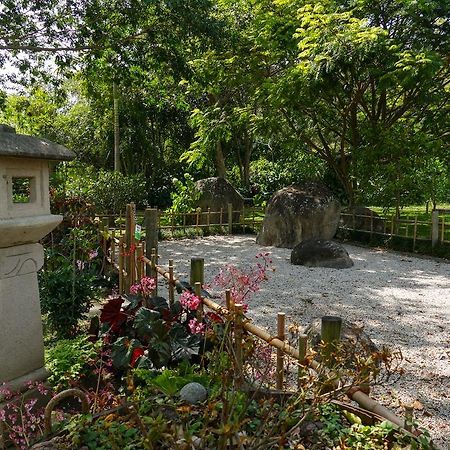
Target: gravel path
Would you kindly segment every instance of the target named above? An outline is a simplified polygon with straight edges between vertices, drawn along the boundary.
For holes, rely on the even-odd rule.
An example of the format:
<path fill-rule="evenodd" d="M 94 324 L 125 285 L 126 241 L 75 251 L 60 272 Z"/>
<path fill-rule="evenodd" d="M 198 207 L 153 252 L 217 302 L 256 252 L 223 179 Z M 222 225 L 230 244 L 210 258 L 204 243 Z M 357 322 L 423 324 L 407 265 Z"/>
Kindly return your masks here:
<path fill-rule="evenodd" d="M 230 263 L 243 267 L 254 264 L 256 254 L 262 251 L 270 251 L 276 270 L 250 303 L 249 315 L 259 325 L 275 331 L 276 312 L 286 312 L 287 323 L 294 321 L 306 326 L 312 318 L 327 315 L 337 315 L 361 325 L 376 344 L 401 349 L 404 358 L 403 367 L 405 374 L 400 381 L 385 388 L 377 396 L 384 404 L 402 415 L 402 404 L 415 403 L 417 409 L 415 415 L 421 425 L 427 428 L 440 445 L 450 444 L 450 264 L 438 260 L 424 259 L 388 251 L 345 245 L 355 264 L 351 269 L 308 268 L 289 264 L 290 250 L 271 247 L 261 247 L 255 243 L 255 236 L 216 236 L 195 240 L 165 241 L 160 244 L 161 264 L 167 264 L 168 257 L 175 260 L 175 271 L 183 280 L 188 274 L 189 259 L 196 256 L 205 258 L 205 281 L 210 282 L 224 264 Z"/>

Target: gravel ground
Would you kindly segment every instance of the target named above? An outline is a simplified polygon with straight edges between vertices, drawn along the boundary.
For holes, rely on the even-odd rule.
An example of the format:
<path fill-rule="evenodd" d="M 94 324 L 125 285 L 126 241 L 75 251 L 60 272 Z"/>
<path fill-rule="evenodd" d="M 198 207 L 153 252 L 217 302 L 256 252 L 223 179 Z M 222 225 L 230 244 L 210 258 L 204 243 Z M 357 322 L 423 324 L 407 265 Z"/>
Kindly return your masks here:
<path fill-rule="evenodd" d="M 276 270 L 251 301 L 249 315 L 255 323 L 274 332 L 276 325 L 276 312 L 286 312 L 287 322 L 295 322 L 305 326 L 315 317 L 326 315 L 338 315 L 359 325 L 364 325 L 364 330 L 377 345 L 384 345 L 401 350 L 404 360 L 402 366 L 406 374 L 398 381 L 375 392 L 375 397 L 401 415 L 403 411 L 402 404 L 416 404 L 415 416 L 420 425 L 428 429 L 438 445 L 450 444 L 450 264 L 440 260 L 417 258 L 413 256 L 377 249 L 370 249 L 349 245 L 345 246 L 355 264 L 349 269 L 308 268 L 289 264 L 290 250 L 271 247 L 261 247 L 255 243 L 255 236 L 217 236 L 200 239 L 191 239 L 161 242 L 159 252 L 161 256 L 160 263 L 164 265 L 170 257 L 174 259 L 175 272 L 182 279 L 188 279 L 189 258 L 194 257 L 205 257 L 205 281 L 210 282 L 224 264 L 234 264 L 242 267 L 254 265 L 255 255 L 262 251 L 269 251 Z"/>

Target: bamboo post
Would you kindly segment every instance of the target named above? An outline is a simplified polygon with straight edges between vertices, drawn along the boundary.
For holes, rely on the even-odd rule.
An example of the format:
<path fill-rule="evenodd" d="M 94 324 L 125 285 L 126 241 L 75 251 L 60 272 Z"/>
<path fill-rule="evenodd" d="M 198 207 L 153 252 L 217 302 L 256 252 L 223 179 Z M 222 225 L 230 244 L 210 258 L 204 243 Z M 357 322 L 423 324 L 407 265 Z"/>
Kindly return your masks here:
<path fill-rule="evenodd" d="M 417 215 L 416 215 L 414 220 L 413 235 L 413 251 L 415 251 L 416 242 L 417 236 Z"/>
<path fill-rule="evenodd" d="M 171 235 L 173 239 L 174 236 L 174 232 L 175 222 L 174 215 L 175 217 L 175 212 L 172 211 L 170 214 L 171 220 Z"/>
<path fill-rule="evenodd" d="M 202 258 L 191 258 L 190 273 L 190 284 L 193 288 L 194 287 L 196 282 L 199 282 L 203 287 L 204 281 L 204 259 Z"/>
<path fill-rule="evenodd" d="M 145 235 L 146 239 L 145 244 L 145 253 L 148 257 L 152 254 L 152 249 L 156 249 L 156 253 L 158 249 L 158 209 L 154 208 L 146 208 L 144 215 Z M 152 273 L 150 276 L 154 276 Z"/>
<path fill-rule="evenodd" d="M 220 208 L 220 231 L 222 234 L 223 230 L 223 208 Z"/>
<path fill-rule="evenodd" d="M 243 205 L 241 215 L 242 213 L 242 232 L 245 233 L 245 205 Z"/>
<path fill-rule="evenodd" d="M 299 358 L 298 359 L 299 362 L 298 367 L 298 387 L 302 386 L 301 385 L 301 378 L 304 372 L 304 367 L 306 358 L 307 344 L 308 338 L 307 334 L 300 333 L 298 337 Z"/>
<path fill-rule="evenodd" d="M 370 214 L 370 239 L 374 238 L 373 237 L 373 212 L 371 209 Z"/>
<path fill-rule="evenodd" d="M 394 235 L 394 221 L 395 217 L 396 216 L 392 215 L 391 222 L 391 229 L 390 231 L 391 239 Z"/>
<path fill-rule="evenodd" d="M 124 267 L 124 240 L 123 236 L 120 236 L 119 240 L 118 249 L 118 255 L 119 277 L 119 294 L 123 294 L 124 292 L 124 273 L 123 275 Z"/>
<path fill-rule="evenodd" d="M 445 215 L 442 216 L 441 227 L 441 231 L 440 242 L 442 243 L 444 242 L 445 232 Z"/>
<path fill-rule="evenodd" d="M 410 432 L 412 431 L 413 422 L 414 418 L 414 409 L 412 405 L 405 405 L 405 414 L 404 429 Z"/>
<path fill-rule="evenodd" d="M 233 229 L 233 207 L 232 203 L 228 203 L 228 234 L 230 234 L 231 236 Z"/>
<path fill-rule="evenodd" d="M 155 298 L 158 294 L 158 272 L 156 267 L 158 263 L 158 258 L 157 251 L 156 247 L 151 250 L 151 277 L 154 278 L 155 282 L 155 287 L 153 291 Z"/>
<path fill-rule="evenodd" d="M 196 229 L 197 235 L 200 235 L 200 226 L 199 228 L 200 222 L 200 216 L 201 208 L 197 208 L 196 211 Z"/>
<path fill-rule="evenodd" d="M 276 386 L 278 390 L 282 390 L 284 383 L 284 351 L 280 349 L 277 349 L 276 361 Z M 285 313 L 277 313 L 277 335 L 278 339 L 284 342 L 285 338 Z"/>
<path fill-rule="evenodd" d="M 208 207 L 207 214 L 207 228 L 206 228 L 209 235 L 210 231 L 211 214 L 211 210 L 210 207 Z"/>
<path fill-rule="evenodd" d="M 114 267 L 116 256 L 115 257 L 116 249 L 116 241 L 115 243 L 116 235 L 116 230 L 114 229 L 112 229 L 111 234 L 111 248 L 110 255 L 111 265 Z"/>
<path fill-rule="evenodd" d="M 226 305 L 226 309 L 229 311 L 232 311 L 234 307 L 234 306 L 232 302 L 231 293 L 230 289 L 227 289 L 225 292 Z"/>
<path fill-rule="evenodd" d="M 341 333 L 342 321 L 341 317 L 333 316 L 323 316 L 321 322 L 321 339 L 324 343 L 323 357 L 328 361 L 333 352 L 334 348 L 336 342 L 339 342 Z"/>
<path fill-rule="evenodd" d="M 439 213 L 437 210 L 433 210 L 435 211 L 432 211 L 432 219 L 431 224 L 432 228 L 431 235 L 431 239 L 432 247 L 434 248 L 438 242 L 439 236 Z"/>
<path fill-rule="evenodd" d="M 243 304 L 235 304 L 234 307 L 235 316 L 234 329 L 235 347 L 236 369 L 236 381 L 239 387 L 242 383 L 243 379 L 243 345 L 242 341 L 243 337 L 243 319 L 244 315 L 243 310 Z"/>
<path fill-rule="evenodd" d="M 174 301 L 175 288 L 174 283 L 174 268 L 173 259 L 169 259 L 169 264 L 168 268 L 169 272 L 169 288 L 168 286 L 169 294 L 169 305 L 173 305 Z"/>
<path fill-rule="evenodd" d="M 135 215 L 136 211 L 134 203 L 130 203 L 130 226 L 131 232 L 130 237 L 129 256 L 130 260 L 129 275 L 129 281 L 131 287 L 136 281 L 136 247 L 135 234 L 136 222 Z"/>
<path fill-rule="evenodd" d="M 195 286 L 194 291 L 196 296 L 200 299 L 200 303 L 198 308 L 197 311 L 197 316 L 198 320 L 203 320 L 204 312 L 202 296 L 202 284 L 199 282 L 195 282 Z"/>
<path fill-rule="evenodd" d="M 138 245 L 136 248 L 136 260 L 137 276 L 137 280 L 139 281 L 144 277 L 144 273 L 145 269 L 143 259 L 142 259 L 144 255 L 144 245 L 143 243 Z"/>

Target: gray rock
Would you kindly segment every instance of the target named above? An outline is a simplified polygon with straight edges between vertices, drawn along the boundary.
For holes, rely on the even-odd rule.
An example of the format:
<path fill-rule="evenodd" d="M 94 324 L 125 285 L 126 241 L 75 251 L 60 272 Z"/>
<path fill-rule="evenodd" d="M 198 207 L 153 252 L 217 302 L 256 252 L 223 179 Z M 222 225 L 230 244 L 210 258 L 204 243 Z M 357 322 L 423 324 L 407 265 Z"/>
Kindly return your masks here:
<path fill-rule="evenodd" d="M 233 206 L 233 211 L 242 211 L 244 204 L 244 199 L 240 194 L 226 179 L 218 177 L 213 177 L 196 181 L 196 189 L 201 193 L 200 198 L 197 203 L 197 207 L 201 208 L 204 211 L 211 210 L 210 223 L 220 223 L 220 211 L 222 208 L 222 220 L 225 225 L 228 220 L 228 205 L 230 202 Z M 206 215 L 202 215 L 201 219 L 201 223 L 205 224 L 208 221 Z M 238 222 L 239 218 L 239 213 L 235 213 L 233 217 L 233 222 Z"/>
<path fill-rule="evenodd" d="M 185 385 L 180 391 L 180 397 L 182 401 L 192 404 L 203 402 L 207 397 L 207 392 L 204 386 L 196 382 L 192 382 Z"/>
<path fill-rule="evenodd" d="M 291 253 L 291 263 L 295 265 L 302 265 L 310 267 L 323 267 L 340 269 L 353 267 L 353 263 L 346 250 L 342 245 L 334 241 L 315 239 L 313 240 L 306 240 L 295 246 Z"/>
<path fill-rule="evenodd" d="M 261 245 L 290 248 L 307 239 L 330 239 L 335 235 L 339 221 L 341 207 L 339 202 L 333 195 L 329 189 L 322 185 L 310 182 L 301 186 L 293 185 L 277 191 L 268 203 L 262 227 L 256 242 Z"/>

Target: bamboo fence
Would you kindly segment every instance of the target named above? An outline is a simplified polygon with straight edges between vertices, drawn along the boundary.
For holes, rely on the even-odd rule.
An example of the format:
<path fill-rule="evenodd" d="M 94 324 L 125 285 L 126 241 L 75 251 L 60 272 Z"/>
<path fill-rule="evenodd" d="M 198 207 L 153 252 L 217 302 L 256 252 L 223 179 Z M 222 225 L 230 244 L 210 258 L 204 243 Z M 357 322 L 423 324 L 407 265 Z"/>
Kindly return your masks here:
<path fill-rule="evenodd" d="M 276 349 L 276 360 L 275 383 L 278 390 L 283 390 L 286 385 L 284 378 L 286 357 L 292 358 L 297 362 L 299 375 L 308 367 L 314 371 L 324 370 L 323 364 L 316 361 L 311 357 L 307 357 L 310 353 L 308 347 L 308 337 L 302 333 L 299 337 L 299 348 L 294 347 L 286 341 L 285 326 L 285 314 L 279 313 L 277 317 L 277 334 L 273 335 L 252 323 L 250 319 L 244 315 L 242 305 L 235 304 L 229 290 L 225 292 L 225 306 L 220 305 L 207 296 L 203 295 L 202 286 L 204 282 L 203 277 L 203 269 L 204 261 L 198 257 L 191 260 L 191 270 L 190 283 L 182 282 L 175 276 L 173 260 L 169 260 L 168 268 L 163 267 L 158 261 L 157 244 L 151 249 L 150 256 L 146 252 L 149 243 L 144 241 L 135 228 L 135 211 L 133 203 L 127 209 L 125 217 L 125 234 L 120 230 L 114 229 L 110 231 L 105 220 L 101 220 L 99 232 L 102 239 L 105 262 L 119 272 L 119 292 L 124 293 L 128 292 L 133 283 L 144 275 L 154 277 L 156 284 L 154 295 L 158 295 L 158 286 L 160 277 L 168 284 L 169 302 L 175 302 L 175 289 L 182 291 L 189 290 L 194 292 L 201 300 L 200 316 L 204 307 L 220 315 L 232 325 L 234 338 L 236 377 L 239 383 L 243 383 L 244 373 L 244 356 L 242 340 L 245 332 L 254 336 Z M 345 389 L 338 379 L 334 384 L 336 389 L 344 388 L 350 398 L 355 401 L 363 408 L 391 422 L 404 430 L 406 421 L 371 398 L 357 386 Z M 147 230 L 147 235 L 151 235 L 151 230 Z M 323 330 L 323 336 L 328 335 Z"/>
<path fill-rule="evenodd" d="M 433 247 L 438 244 L 450 244 L 450 210 L 436 210 L 432 212 L 429 220 L 421 220 L 417 215 L 413 216 L 397 217 L 393 215 L 389 218 L 385 218 L 374 214 L 366 215 L 350 213 L 341 213 L 341 220 L 339 226 L 340 230 L 352 231 L 369 234 L 371 237 L 375 235 L 390 237 L 395 237 L 408 239 L 412 241 L 414 251 L 418 241 L 426 242 L 430 242 Z"/>

